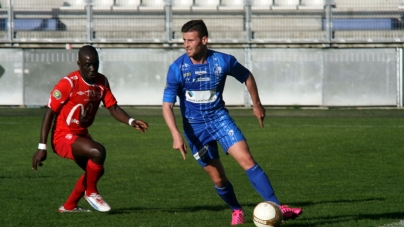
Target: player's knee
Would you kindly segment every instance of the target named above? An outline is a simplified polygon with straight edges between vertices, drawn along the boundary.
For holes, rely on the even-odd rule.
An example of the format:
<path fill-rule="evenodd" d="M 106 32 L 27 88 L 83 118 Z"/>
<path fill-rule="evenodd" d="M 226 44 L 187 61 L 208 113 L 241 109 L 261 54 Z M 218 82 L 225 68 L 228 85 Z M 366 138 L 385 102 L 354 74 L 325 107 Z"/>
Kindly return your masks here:
<path fill-rule="evenodd" d="M 104 146 L 100 145 L 96 147 L 94 147 L 91 149 L 92 159 L 98 160 L 96 161 L 98 162 L 103 162 L 105 160 L 106 156 L 106 151 Z"/>
<path fill-rule="evenodd" d="M 215 186 L 219 188 L 222 188 L 226 186 L 228 181 L 228 179 L 226 178 L 218 178 L 216 179 L 212 179 Z"/>

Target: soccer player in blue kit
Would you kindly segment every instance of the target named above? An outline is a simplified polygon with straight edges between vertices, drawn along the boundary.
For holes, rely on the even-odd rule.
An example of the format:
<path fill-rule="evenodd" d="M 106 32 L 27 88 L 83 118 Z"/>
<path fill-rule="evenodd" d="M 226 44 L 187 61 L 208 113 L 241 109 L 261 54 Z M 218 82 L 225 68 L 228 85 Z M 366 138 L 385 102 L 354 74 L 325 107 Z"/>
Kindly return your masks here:
<path fill-rule="evenodd" d="M 168 70 L 163 98 L 162 111 L 164 118 L 173 138 L 173 148 L 180 151 L 184 160 L 186 157 L 187 147 L 177 127 L 173 110 L 177 95 L 183 120 L 184 134 L 194 157 L 204 169 L 212 180 L 217 193 L 232 209 L 232 225 L 244 224 L 244 212 L 236 197 L 232 184 L 227 178 L 222 164 L 219 158 L 217 141 L 221 145 L 225 153 L 233 157 L 245 171 L 254 189 L 262 196 L 265 201 L 271 201 L 279 205 L 283 215 L 284 220 L 294 219 L 302 213 L 302 208 L 291 208 L 286 205 L 281 205 L 275 195 L 270 182 L 266 174 L 254 160 L 251 154 L 245 138 L 233 120 L 229 115 L 222 97 L 227 75 L 231 75 L 240 82 L 245 84 L 253 102 L 253 111 L 259 122 L 260 126 L 264 127 L 263 122 L 265 115 L 265 110 L 260 101 L 255 79 L 249 70 L 243 66 L 231 55 L 218 52 L 207 48 L 208 32 L 203 20 L 191 20 L 183 25 L 182 29 L 184 45 L 186 52 L 171 64 Z"/>

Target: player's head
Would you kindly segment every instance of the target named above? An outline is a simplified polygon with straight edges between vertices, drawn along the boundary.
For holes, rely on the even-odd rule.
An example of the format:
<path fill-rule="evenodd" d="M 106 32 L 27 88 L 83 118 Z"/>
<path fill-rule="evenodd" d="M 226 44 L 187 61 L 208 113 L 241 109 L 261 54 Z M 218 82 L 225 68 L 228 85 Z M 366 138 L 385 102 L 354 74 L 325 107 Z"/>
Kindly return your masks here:
<path fill-rule="evenodd" d="M 208 34 L 207 28 L 203 20 L 191 20 L 184 24 L 181 30 L 183 34 L 184 47 L 185 47 L 187 55 L 191 58 L 199 58 L 205 55 L 207 50 Z"/>
<path fill-rule="evenodd" d="M 77 64 L 78 64 L 81 75 L 85 81 L 89 83 L 93 83 L 95 79 L 98 74 L 99 61 L 98 54 L 96 50 L 93 46 L 89 45 L 85 45 L 79 49 L 78 55 L 78 59 Z"/>

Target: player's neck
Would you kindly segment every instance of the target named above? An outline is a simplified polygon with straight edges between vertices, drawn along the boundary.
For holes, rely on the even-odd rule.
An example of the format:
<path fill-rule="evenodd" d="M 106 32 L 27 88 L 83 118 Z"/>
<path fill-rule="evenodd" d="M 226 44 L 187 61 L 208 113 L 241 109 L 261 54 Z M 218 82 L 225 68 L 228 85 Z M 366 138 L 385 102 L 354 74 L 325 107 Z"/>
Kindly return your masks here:
<path fill-rule="evenodd" d="M 204 64 L 206 63 L 207 49 L 204 51 L 203 51 L 199 54 L 192 57 L 190 57 L 191 62 L 194 64 Z"/>

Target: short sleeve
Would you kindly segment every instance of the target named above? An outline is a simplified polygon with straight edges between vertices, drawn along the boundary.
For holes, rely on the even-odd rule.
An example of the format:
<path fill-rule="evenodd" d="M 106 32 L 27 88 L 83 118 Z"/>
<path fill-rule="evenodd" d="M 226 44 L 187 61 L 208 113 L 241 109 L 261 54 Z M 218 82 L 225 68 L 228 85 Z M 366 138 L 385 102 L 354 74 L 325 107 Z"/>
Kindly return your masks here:
<path fill-rule="evenodd" d="M 64 77 L 56 84 L 50 94 L 50 95 L 47 106 L 52 109 L 55 113 L 58 113 L 69 98 L 71 94 L 72 88 L 72 83 L 70 79 L 66 77 Z"/>
<path fill-rule="evenodd" d="M 238 80 L 239 82 L 244 83 L 251 73 L 248 69 L 239 63 L 234 56 L 230 55 L 229 56 L 230 74 L 232 76 Z"/>
<path fill-rule="evenodd" d="M 106 77 L 105 79 L 105 88 L 104 86 L 105 91 L 105 95 L 102 101 L 104 106 L 107 108 L 108 108 L 116 104 L 117 103 L 116 99 L 112 93 L 109 83 Z"/>
<path fill-rule="evenodd" d="M 176 102 L 176 97 L 180 88 L 181 82 L 178 80 L 179 70 L 175 70 L 174 71 L 173 66 L 170 66 L 167 74 L 166 81 L 166 85 L 164 89 L 163 100 L 163 102 L 174 103 Z"/>

